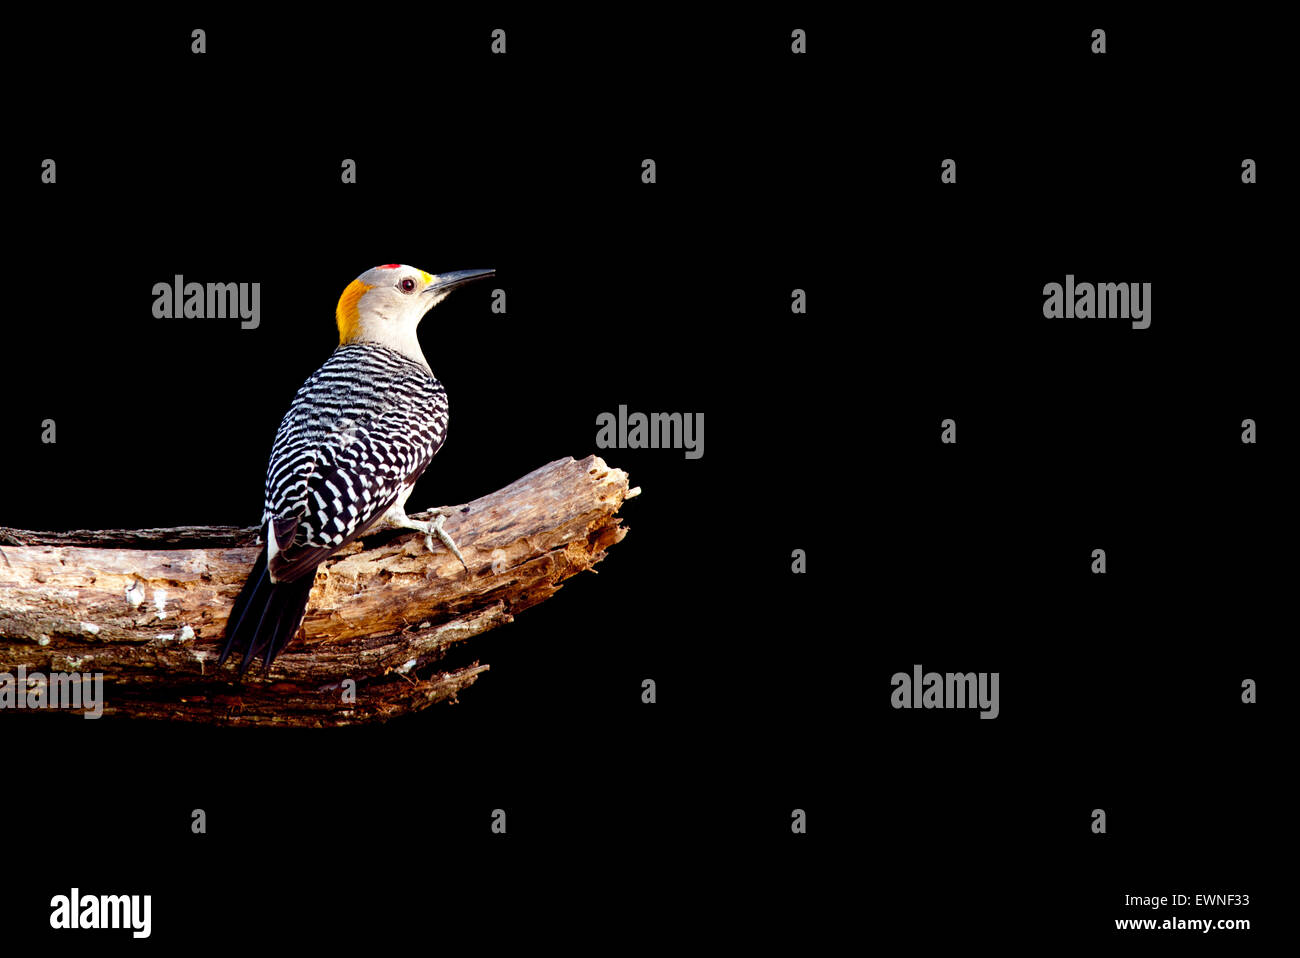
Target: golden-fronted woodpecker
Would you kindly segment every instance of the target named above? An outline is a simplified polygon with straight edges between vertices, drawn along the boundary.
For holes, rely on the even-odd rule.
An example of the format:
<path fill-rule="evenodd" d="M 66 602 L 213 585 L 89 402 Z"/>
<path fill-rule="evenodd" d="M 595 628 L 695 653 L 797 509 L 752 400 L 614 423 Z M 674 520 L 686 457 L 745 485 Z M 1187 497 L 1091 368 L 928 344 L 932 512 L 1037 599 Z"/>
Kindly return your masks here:
<path fill-rule="evenodd" d="M 494 270 L 466 270 L 434 275 L 405 265 L 391 264 L 368 270 L 346 287 L 335 310 L 340 345 L 299 390 L 276 432 L 266 476 L 262 532 L 265 545 L 230 613 L 219 668 L 233 650 L 242 651 L 241 676 L 255 657 L 262 657 L 264 671 L 296 633 L 303 618 L 317 565 L 366 531 L 389 527 L 422 531 L 432 552 L 434 534 L 465 565 L 459 549 L 442 527 L 445 513 L 426 523 L 406 517 L 404 506 L 415 484 L 445 440 L 448 420 L 447 394 L 420 349 L 416 328 L 426 313 L 458 286 L 494 275 Z"/>

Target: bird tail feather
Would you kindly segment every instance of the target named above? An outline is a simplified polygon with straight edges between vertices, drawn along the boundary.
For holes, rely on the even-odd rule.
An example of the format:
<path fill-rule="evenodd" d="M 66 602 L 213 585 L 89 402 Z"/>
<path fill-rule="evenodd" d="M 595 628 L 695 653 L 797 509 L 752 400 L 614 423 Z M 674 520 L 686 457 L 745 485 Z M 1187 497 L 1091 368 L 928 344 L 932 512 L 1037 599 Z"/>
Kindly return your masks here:
<path fill-rule="evenodd" d="M 314 579 L 313 570 L 290 582 L 272 582 L 267 569 L 267 550 L 263 548 L 239 595 L 236 599 L 226 626 L 225 644 L 217 665 L 220 669 L 232 651 L 243 652 L 238 671 L 241 678 L 255 657 L 262 656 L 264 674 L 276 656 L 288 645 L 300 626 Z"/>

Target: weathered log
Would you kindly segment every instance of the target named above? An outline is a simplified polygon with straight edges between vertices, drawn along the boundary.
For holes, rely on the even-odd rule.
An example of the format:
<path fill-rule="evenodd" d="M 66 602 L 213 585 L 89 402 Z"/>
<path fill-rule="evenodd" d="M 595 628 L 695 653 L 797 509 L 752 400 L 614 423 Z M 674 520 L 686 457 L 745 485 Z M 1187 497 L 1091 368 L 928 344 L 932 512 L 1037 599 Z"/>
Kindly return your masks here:
<path fill-rule="evenodd" d="M 451 700 L 489 667 L 477 661 L 455 662 L 453 645 L 513 620 L 515 614 L 555 594 L 563 580 L 596 564 L 627 532 L 616 515 L 623 502 L 641 491 L 629 488 L 626 473 L 591 457 L 554 461 L 492 494 L 458 507 L 444 525 L 464 553 L 469 573 L 436 540 L 430 553 L 421 534 L 385 532 L 356 541 L 318 567 L 302 630 L 264 676 L 255 667 L 239 682 L 232 668 L 214 669 L 228 612 L 259 551 L 257 528 L 213 527 L 37 533 L 0 527 L 0 675 L 52 676 L 57 673 L 104 674 L 103 713 L 202 722 L 326 727 L 381 720 Z"/>

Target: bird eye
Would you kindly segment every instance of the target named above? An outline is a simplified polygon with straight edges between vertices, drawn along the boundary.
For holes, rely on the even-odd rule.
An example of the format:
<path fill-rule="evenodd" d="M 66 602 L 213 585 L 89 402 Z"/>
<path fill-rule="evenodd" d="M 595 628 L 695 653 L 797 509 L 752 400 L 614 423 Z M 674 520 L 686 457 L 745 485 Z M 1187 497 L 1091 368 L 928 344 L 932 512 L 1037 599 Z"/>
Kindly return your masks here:
<path fill-rule="evenodd" d="M 404 278 L 399 284 L 402 291 L 406 293 L 410 293 L 414 291 L 416 284 L 412 278 Z"/>

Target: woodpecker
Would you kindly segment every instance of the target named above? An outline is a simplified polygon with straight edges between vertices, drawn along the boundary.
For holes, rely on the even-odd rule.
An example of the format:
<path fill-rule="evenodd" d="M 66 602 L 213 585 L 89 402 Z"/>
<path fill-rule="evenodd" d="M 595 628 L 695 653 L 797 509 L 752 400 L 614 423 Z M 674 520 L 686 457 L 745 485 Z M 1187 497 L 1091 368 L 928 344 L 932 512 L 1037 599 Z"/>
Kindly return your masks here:
<path fill-rule="evenodd" d="M 448 420 L 447 396 L 421 350 L 416 331 L 423 316 L 458 286 L 495 275 L 495 270 L 465 270 L 435 275 L 398 263 L 369 269 L 346 287 L 335 310 L 340 343 L 323 365 L 299 389 L 275 435 L 266 476 L 261 524 L 264 546 L 230 613 L 218 669 L 234 649 L 242 652 L 241 677 L 255 657 L 262 657 L 264 672 L 296 633 L 303 618 L 317 565 L 365 532 L 387 527 L 423 532 L 430 552 L 435 534 L 469 572 L 459 548 L 442 527 L 448 512 L 441 512 L 430 523 L 408 518 L 403 507 L 415 484 L 445 440 Z"/>

